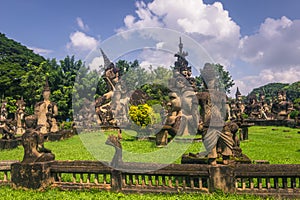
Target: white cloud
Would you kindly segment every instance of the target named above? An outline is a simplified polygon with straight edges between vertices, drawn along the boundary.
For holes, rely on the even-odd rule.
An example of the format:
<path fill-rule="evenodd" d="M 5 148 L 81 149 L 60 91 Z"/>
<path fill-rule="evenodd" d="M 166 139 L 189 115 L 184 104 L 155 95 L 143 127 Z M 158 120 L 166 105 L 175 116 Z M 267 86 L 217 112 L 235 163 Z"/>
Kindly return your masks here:
<path fill-rule="evenodd" d="M 47 56 L 49 54 L 53 52 L 53 50 L 46 49 L 34 47 L 27 47 L 30 49 L 34 51 L 34 53 L 35 53 L 39 54 L 43 56 Z"/>
<path fill-rule="evenodd" d="M 81 30 L 86 31 L 90 30 L 89 29 L 88 25 L 83 22 L 82 18 L 78 17 L 76 19 L 77 24 Z"/>
<path fill-rule="evenodd" d="M 157 67 L 164 67 L 169 69 L 169 67 L 173 65 L 175 60 L 173 53 L 172 53 L 157 49 L 143 49 L 140 55 L 139 56 L 140 66 L 146 69 L 150 69 L 150 65 L 154 70 Z"/>
<path fill-rule="evenodd" d="M 72 49 L 76 51 L 76 50 L 85 51 L 89 51 L 97 47 L 98 43 L 98 41 L 93 37 L 89 36 L 82 32 L 78 31 L 75 32 L 70 34 L 70 41 L 67 45 L 67 47 L 69 50 L 73 50 Z"/>
<path fill-rule="evenodd" d="M 255 34 L 241 37 L 240 32 L 240 28 L 230 16 L 228 11 L 224 10 L 222 3 L 216 2 L 212 5 L 203 3 L 203 0 L 171 0 L 154 0 L 149 3 L 139 2 L 136 3 L 136 15 L 129 15 L 124 18 L 124 26 L 118 30 L 119 32 L 124 30 L 151 27 L 158 27 L 176 30 L 186 34 L 194 39 L 204 48 L 216 63 L 220 63 L 229 71 L 237 77 L 235 81 L 236 85 L 245 93 L 249 92 L 254 88 L 273 82 L 282 82 L 291 83 L 299 80 L 300 62 L 300 20 L 291 20 L 284 16 L 278 19 L 267 18 Z M 171 35 L 160 36 L 154 35 L 160 33 L 151 33 L 151 39 L 157 38 L 156 48 L 161 49 L 166 48 L 166 44 L 170 44 L 171 39 L 176 46 L 177 40 Z M 149 57 L 144 57 L 143 64 L 148 65 L 151 63 L 165 62 L 157 57 L 154 61 L 154 52 L 143 52 Z M 233 65 L 236 71 L 230 71 L 234 68 L 226 68 Z M 184 42 L 186 50 L 189 46 Z M 175 59 L 170 57 L 172 63 Z M 247 73 L 255 74 L 250 76 Z M 238 72 L 243 71 L 243 73 Z"/>
<path fill-rule="evenodd" d="M 229 65 L 236 54 L 238 48 L 240 36 L 240 28 L 229 16 L 228 11 L 224 10 L 222 4 L 218 2 L 211 5 L 204 4 L 202 0 L 179 0 L 175 2 L 172 0 L 154 0 L 146 5 L 143 1 L 136 3 L 136 17 L 132 15 L 126 16 L 124 20 L 125 27 L 119 29 L 119 31 L 136 28 L 155 27 L 160 27 L 173 29 L 185 33 L 194 38 L 205 48 L 213 59 L 217 62 L 224 63 L 224 65 Z"/>
<path fill-rule="evenodd" d="M 292 21 L 284 16 L 280 19 L 275 19 L 267 18 L 263 24 L 261 24 L 260 28 L 257 34 L 249 36 L 245 36 L 240 43 L 240 57 L 245 61 L 264 68 L 269 67 L 276 68 L 280 68 L 289 66 L 300 65 L 300 36 L 300 20 L 296 20 Z"/>
<path fill-rule="evenodd" d="M 292 83 L 300 80 L 300 65 L 298 66 L 291 66 L 285 69 L 274 69 L 272 68 L 264 69 L 256 76 L 247 76 L 237 80 L 235 80 L 235 85 L 237 85 L 232 89 L 231 96 L 233 96 L 234 95 L 236 86 L 237 86 L 238 86 L 242 94 L 246 95 L 251 92 L 253 88 L 256 88 L 265 85 L 265 84 L 278 82 L 283 83 Z"/>
<path fill-rule="evenodd" d="M 100 69 L 100 66 L 104 66 L 104 62 L 103 57 L 95 57 L 88 65 L 91 70 L 95 70 L 100 71 L 103 69 Z"/>

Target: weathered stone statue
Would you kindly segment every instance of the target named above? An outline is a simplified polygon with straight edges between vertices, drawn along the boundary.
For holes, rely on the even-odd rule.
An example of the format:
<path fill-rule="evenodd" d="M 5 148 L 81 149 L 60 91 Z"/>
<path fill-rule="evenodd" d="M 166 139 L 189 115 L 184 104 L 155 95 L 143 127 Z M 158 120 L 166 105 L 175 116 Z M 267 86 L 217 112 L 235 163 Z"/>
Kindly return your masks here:
<path fill-rule="evenodd" d="M 7 105 L 7 101 L 3 99 L 1 103 L 0 116 L 0 120 L 6 120 L 8 115 L 8 112 L 6 107 Z"/>
<path fill-rule="evenodd" d="M 37 123 L 39 127 L 40 125 L 40 131 L 42 134 L 46 134 L 50 132 L 55 132 L 59 131 L 59 129 L 57 123 L 56 118 L 58 114 L 58 109 L 56 103 L 50 101 L 50 94 L 51 94 L 48 82 L 46 78 L 46 83 L 44 87 L 43 94 L 43 101 L 39 102 L 35 105 L 35 114 L 37 118 Z"/>
<path fill-rule="evenodd" d="M 0 133 L 2 134 L 2 138 L 0 139 L 5 140 L 12 140 L 16 139 L 15 134 L 15 130 L 14 132 L 13 127 L 9 120 L 7 120 L 3 118 L 1 119 L 0 120 Z"/>
<path fill-rule="evenodd" d="M 194 163 L 193 159 L 196 159 L 195 163 L 207 163 L 213 165 L 217 164 L 217 158 L 221 159 L 223 164 L 228 164 L 235 161 L 231 158 L 236 158 L 242 156 L 241 151 L 239 147 L 239 142 L 237 138 L 237 132 L 239 129 L 238 123 L 231 121 L 225 123 L 223 122 L 227 121 L 229 116 L 226 112 L 226 103 L 227 99 L 225 94 L 219 86 L 218 80 L 216 80 L 217 75 L 212 65 L 206 63 L 201 73 L 201 75 L 205 83 L 206 91 L 198 93 L 199 104 L 201 108 L 201 117 L 202 121 L 199 127 L 203 142 L 207 152 L 201 152 L 195 155 L 193 154 L 188 154 L 192 157 L 187 156 L 183 156 L 183 163 Z M 237 103 L 233 104 L 237 107 L 236 120 L 239 119 L 242 107 Z M 240 93 L 236 96 L 239 97 Z"/>
<path fill-rule="evenodd" d="M 277 100 L 272 105 L 271 111 L 275 114 L 275 119 L 280 120 L 285 120 L 289 119 L 289 115 L 293 109 L 293 107 L 292 103 L 287 101 L 286 98 L 286 93 L 283 91 L 279 91 L 278 93 Z"/>
<path fill-rule="evenodd" d="M 166 118 L 164 122 L 164 125 L 160 132 L 156 134 L 156 142 L 157 146 L 163 146 L 167 144 L 168 135 L 171 135 L 171 138 L 178 136 L 193 135 L 197 134 L 198 125 L 200 117 L 198 107 L 198 101 L 196 91 L 195 79 L 191 77 L 192 73 L 191 68 L 188 64 L 188 61 L 184 58 L 189 54 L 183 51 L 183 45 L 180 38 L 179 48 L 179 52 L 174 55 L 178 58 L 175 62 L 175 66 L 173 69 L 173 77 L 169 81 L 169 88 L 171 91 L 169 94 L 169 102 L 167 103 L 168 109 Z"/>
<path fill-rule="evenodd" d="M 236 98 L 234 102 L 232 102 L 231 106 L 231 110 L 232 114 L 230 119 L 234 121 L 237 121 L 242 123 L 243 121 L 242 113 L 243 115 L 245 108 L 245 107 L 242 101 L 242 96 L 240 92 L 238 87 L 237 86 L 236 97 Z"/>
<path fill-rule="evenodd" d="M 22 144 L 24 148 L 24 156 L 22 162 L 23 163 L 29 163 L 40 162 L 51 161 L 55 159 L 55 155 L 51 153 L 51 151 L 50 150 L 45 148 L 44 145 L 44 135 L 38 130 L 42 127 L 38 126 L 37 128 L 37 118 L 33 115 L 25 117 L 26 130 L 25 132 L 22 136 Z"/>
<path fill-rule="evenodd" d="M 257 101 L 257 99 L 256 95 L 251 95 L 249 99 L 250 103 L 246 106 L 245 111 L 245 112 L 249 117 L 249 119 L 260 119 L 262 118 L 261 114 L 262 112 L 262 108 L 261 104 Z"/>
<path fill-rule="evenodd" d="M 114 62 L 113 64 L 105 54 L 101 48 L 101 52 L 104 60 L 105 73 L 104 71 L 103 77 L 106 82 L 109 91 L 102 96 L 97 99 L 95 107 L 98 118 L 98 123 L 102 126 L 106 126 L 115 127 L 123 123 L 126 118 L 124 113 L 126 112 L 126 107 L 123 106 L 130 100 L 123 94 L 127 91 L 120 85 L 116 85 L 119 81 L 119 68 L 115 67 Z M 112 103 L 113 99 L 115 101 Z"/>
<path fill-rule="evenodd" d="M 16 113 L 15 112 L 15 117 L 17 124 L 17 129 L 16 134 L 23 134 L 25 131 L 25 106 L 26 104 L 22 97 L 21 99 L 16 102 L 17 108 L 18 106 Z"/>

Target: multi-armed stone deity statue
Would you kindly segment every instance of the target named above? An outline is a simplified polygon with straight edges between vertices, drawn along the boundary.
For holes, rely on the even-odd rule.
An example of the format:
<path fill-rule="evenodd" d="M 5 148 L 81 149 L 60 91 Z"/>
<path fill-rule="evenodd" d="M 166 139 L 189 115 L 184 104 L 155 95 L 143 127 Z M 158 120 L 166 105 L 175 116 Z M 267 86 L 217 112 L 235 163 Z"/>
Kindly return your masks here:
<path fill-rule="evenodd" d="M 37 118 L 37 123 L 39 127 L 40 125 L 40 130 L 42 134 L 46 134 L 50 132 L 55 132 L 59 131 L 59 129 L 57 123 L 56 118 L 58 114 L 58 109 L 56 103 L 50 101 L 50 94 L 51 94 L 50 89 L 47 78 L 46 81 L 43 92 L 43 101 L 39 102 L 35 105 L 35 114 Z"/>

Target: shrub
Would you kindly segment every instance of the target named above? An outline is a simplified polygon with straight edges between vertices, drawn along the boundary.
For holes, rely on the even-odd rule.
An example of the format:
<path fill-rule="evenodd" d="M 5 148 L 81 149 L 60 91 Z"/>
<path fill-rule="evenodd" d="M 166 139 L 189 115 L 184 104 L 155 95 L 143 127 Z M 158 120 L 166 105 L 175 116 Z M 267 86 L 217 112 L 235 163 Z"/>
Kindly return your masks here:
<path fill-rule="evenodd" d="M 159 116 L 153 111 L 152 107 L 147 104 L 140 104 L 142 105 L 134 106 L 135 105 L 130 106 L 129 113 L 129 115 L 132 121 L 134 122 L 139 126 L 143 128 L 149 125 L 157 123 L 159 119 L 158 120 Z"/>

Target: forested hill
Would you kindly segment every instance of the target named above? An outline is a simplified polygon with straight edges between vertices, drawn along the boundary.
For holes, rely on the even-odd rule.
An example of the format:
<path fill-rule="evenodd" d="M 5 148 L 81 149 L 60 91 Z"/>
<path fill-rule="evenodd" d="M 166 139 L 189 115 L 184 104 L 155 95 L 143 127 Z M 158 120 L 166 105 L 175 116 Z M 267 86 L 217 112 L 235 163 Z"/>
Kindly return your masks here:
<path fill-rule="evenodd" d="M 266 99 L 271 100 L 277 97 L 278 90 L 279 91 L 285 91 L 287 95 L 287 99 L 293 102 L 297 99 L 299 99 L 300 97 L 300 81 L 298 81 L 291 84 L 283 83 L 270 83 L 265 85 L 258 88 L 253 89 L 251 93 L 247 96 L 249 97 L 253 95 L 254 95 L 258 96 L 261 92 L 265 94 Z"/>
<path fill-rule="evenodd" d="M 5 95 L 11 92 L 7 90 L 15 91 L 17 94 L 19 88 L 14 87 L 20 84 L 21 78 L 27 71 L 26 67 L 30 62 L 35 65 L 38 65 L 45 60 L 41 55 L 36 54 L 31 50 L 17 42 L 11 39 L 8 39 L 4 34 L 0 33 L 0 78 L 1 76 L 0 83 L 0 91 L 1 89 L 0 95 Z"/>

